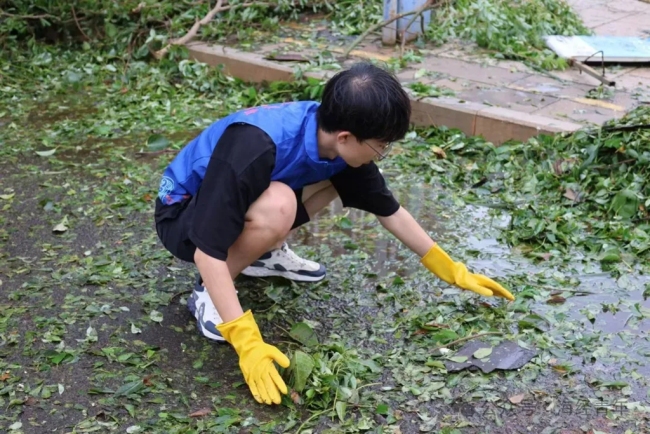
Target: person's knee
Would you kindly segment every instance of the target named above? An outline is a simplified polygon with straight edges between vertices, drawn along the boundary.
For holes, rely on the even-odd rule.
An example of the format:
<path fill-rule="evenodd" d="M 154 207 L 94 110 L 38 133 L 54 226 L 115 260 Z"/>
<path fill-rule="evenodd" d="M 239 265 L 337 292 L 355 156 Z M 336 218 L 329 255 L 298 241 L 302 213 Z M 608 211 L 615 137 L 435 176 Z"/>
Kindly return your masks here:
<path fill-rule="evenodd" d="M 247 225 L 252 228 L 262 231 L 268 236 L 278 240 L 285 237 L 290 231 L 296 215 L 297 203 L 297 199 L 295 193 L 290 187 L 285 184 L 274 181 L 250 208 L 246 215 Z"/>

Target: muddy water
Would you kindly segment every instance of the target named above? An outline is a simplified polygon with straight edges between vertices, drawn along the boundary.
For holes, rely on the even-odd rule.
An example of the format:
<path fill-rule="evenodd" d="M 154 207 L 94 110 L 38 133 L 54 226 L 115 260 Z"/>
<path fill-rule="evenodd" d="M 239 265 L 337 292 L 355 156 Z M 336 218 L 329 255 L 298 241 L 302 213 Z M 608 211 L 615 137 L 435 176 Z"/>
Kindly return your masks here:
<path fill-rule="evenodd" d="M 643 376 L 650 374 L 646 355 L 650 355 L 650 343 L 647 338 L 650 327 L 650 301 L 644 298 L 643 293 L 646 285 L 650 284 L 650 277 L 633 271 L 616 278 L 580 253 L 573 254 L 568 258 L 535 262 L 521 253 L 518 248 L 508 246 L 499 240 L 499 234 L 508 227 L 510 217 L 503 212 L 496 216 L 488 208 L 464 204 L 456 197 L 443 195 L 440 190 L 425 185 L 397 186 L 393 190 L 401 203 L 444 248 L 454 258 L 465 262 L 472 271 L 488 275 L 511 289 L 515 295 L 529 286 L 538 289 L 542 295 L 529 305 L 531 312 L 547 319 L 551 323 L 544 332 L 550 334 L 557 345 L 551 352 L 564 361 L 568 361 L 583 377 L 616 380 L 621 370 L 633 369 Z M 366 261 L 379 278 L 393 272 L 406 277 L 420 269 L 421 265 L 403 246 L 385 231 L 379 235 L 373 218 L 358 210 L 344 209 L 338 200 L 318 215 L 320 219 L 333 219 L 344 214 L 355 224 L 354 228 L 342 230 L 357 241 L 365 234 L 371 239 L 371 255 Z M 310 223 L 310 229 L 299 233 L 294 242 L 317 245 L 333 226 Z M 546 302 L 553 295 L 560 295 L 567 300 L 561 304 L 550 304 Z M 342 245 L 332 245 L 333 256 L 349 253 Z M 645 391 L 637 388 L 633 392 L 636 397 L 645 399 Z M 590 343 L 582 345 L 584 338 Z M 374 290 L 367 289 L 369 295 Z"/>

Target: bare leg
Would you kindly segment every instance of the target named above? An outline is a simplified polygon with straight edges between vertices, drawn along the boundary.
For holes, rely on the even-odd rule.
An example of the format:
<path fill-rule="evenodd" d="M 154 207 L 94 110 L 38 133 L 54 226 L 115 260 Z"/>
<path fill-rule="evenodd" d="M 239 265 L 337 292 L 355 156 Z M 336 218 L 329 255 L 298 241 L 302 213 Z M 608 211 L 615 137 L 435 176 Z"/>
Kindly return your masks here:
<path fill-rule="evenodd" d="M 305 189 L 303 193 L 303 203 L 311 220 L 315 215 L 327 206 L 338 197 L 337 191 L 329 181 L 326 181 L 310 186 Z M 309 187 L 314 187 L 313 189 L 309 189 Z"/>
<path fill-rule="evenodd" d="M 288 230 L 283 237 L 277 240 L 275 244 L 267 251 L 253 260 L 249 265 L 239 271 L 248 276 L 255 277 L 281 276 L 294 281 L 314 282 L 322 280 L 326 275 L 325 267 L 318 263 L 298 256 L 285 244 L 286 238 L 290 235 Z M 303 191 L 302 200 L 310 219 L 337 197 L 336 191 L 329 181 L 324 181 L 307 187 Z M 292 217 L 290 226 L 293 224 L 295 213 Z M 294 202 L 296 201 L 294 193 Z"/>
<path fill-rule="evenodd" d="M 229 250 L 226 262 L 233 280 L 245 268 L 266 252 L 272 249 L 280 243 L 287 237 L 295 217 L 297 204 L 294 192 L 287 185 L 277 182 L 272 182 L 270 186 L 251 206 L 246 215 L 246 220 L 244 229 L 239 237 Z"/>

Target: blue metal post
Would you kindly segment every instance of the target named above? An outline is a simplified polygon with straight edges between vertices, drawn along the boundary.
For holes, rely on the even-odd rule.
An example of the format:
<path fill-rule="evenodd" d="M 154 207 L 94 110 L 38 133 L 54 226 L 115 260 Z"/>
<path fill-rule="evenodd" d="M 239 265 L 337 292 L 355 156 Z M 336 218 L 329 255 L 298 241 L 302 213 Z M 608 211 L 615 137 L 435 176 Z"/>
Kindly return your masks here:
<path fill-rule="evenodd" d="M 384 20 L 388 19 L 392 16 L 399 14 L 416 10 L 424 4 L 428 0 L 384 0 Z M 398 20 L 396 27 L 394 23 L 385 27 L 382 35 L 382 39 L 385 44 L 393 44 L 399 39 L 407 24 L 412 18 L 412 16 L 407 16 Z M 405 36 L 407 41 L 417 38 L 421 33 L 421 29 L 420 18 L 417 18 L 408 29 Z M 425 28 L 430 24 L 431 18 L 431 9 L 422 14 Z"/>

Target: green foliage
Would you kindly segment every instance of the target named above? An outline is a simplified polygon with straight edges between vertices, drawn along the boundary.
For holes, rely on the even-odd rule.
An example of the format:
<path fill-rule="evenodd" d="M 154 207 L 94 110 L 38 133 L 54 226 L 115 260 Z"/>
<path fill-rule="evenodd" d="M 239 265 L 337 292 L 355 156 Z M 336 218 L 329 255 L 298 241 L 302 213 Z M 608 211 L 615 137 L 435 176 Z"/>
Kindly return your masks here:
<path fill-rule="evenodd" d="M 647 209 L 650 204 L 650 186 L 648 170 L 650 159 L 650 129 L 625 130 L 607 130 L 607 126 L 650 124 L 650 109 L 641 107 L 615 123 L 611 122 L 604 128 L 577 131 L 573 134 L 535 137 L 525 142 L 511 142 L 495 147 L 479 138 L 468 138 L 458 132 L 442 129 L 430 130 L 425 141 L 411 141 L 404 147 L 405 152 L 394 157 L 396 164 L 406 165 L 432 179 L 465 191 L 465 200 L 509 211 L 512 217 L 511 225 L 503 234 L 513 246 L 525 243 L 544 249 L 580 246 L 595 254 L 604 262 L 619 261 L 621 250 L 645 258 L 650 251 L 650 215 Z M 447 159 L 440 158 L 441 150 L 448 155 Z"/>
<path fill-rule="evenodd" d="M 137 58 L 146 57 L 151 50 L 157 50 L 171 39 L 184 35 L 196 21 L 201 19 L 215 6 L 214 2 L 184 2 L 127 0 L 118 2 L 109 0 L 39 0 L 35 1 L 11 0 L 0 9 L 0 34 L 9 39 L 18 40 L 34 39 L 55 42 L 85 43 L 119 51 L 126 50 Z M 208 38 L 212 40 L 218 40 L 235 36 L 241 40 L 249 38 L 254 32 L 260 30 L 277 32 L 283 20 L 295 20 L 303 13 L 325 13 L 331 21 L 333 29 L 345 34 L 358 34 L 382 17 L 382 4 L 381 0 L 331 2 L 324 0 L 317 1 L 299 0 L 280 0 L 269 4 L 261 1 L 255 6 L 244 0 L 232 0 L 227 3 L 232 9 L 218 13 L 210 24 L 202 26 L 196 39 Z"/>
<path fill-rule="evenodd" d="M 345 35 L 356 35 L 361 33 L 369 27 L 383 20 L 383 0 L 344 0 L 340 1 L 331 2 L 331 13 L 327 16 L 330 22 L 333 30 L 337 30 Z"/>
<path fill-rule="evenodd" d="M 480 47 L 493 51 L 496 58 L 523 60 L 546 69 L 564 69 L 567 63 L 546 47 L 543 39 L 544 35 L 579 35 L 592 34 L 564 0 L 458 0 L 449 3 L 441 9 L 437 10 L 427 31 L 427 36 L 440 44 L 452 38 L 458 38 L 475 41 Z"/>

